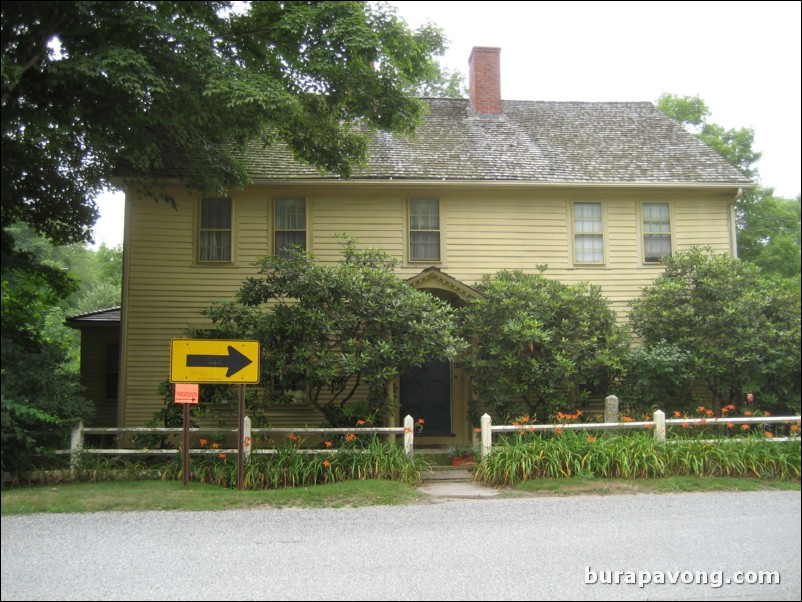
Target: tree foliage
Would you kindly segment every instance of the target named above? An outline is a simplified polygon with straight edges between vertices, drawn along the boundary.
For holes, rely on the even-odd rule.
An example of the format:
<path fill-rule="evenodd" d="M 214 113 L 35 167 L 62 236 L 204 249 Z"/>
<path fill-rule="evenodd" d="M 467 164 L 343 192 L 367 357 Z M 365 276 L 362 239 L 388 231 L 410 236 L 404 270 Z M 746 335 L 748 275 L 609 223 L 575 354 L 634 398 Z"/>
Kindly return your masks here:
<path fill-rule="evenodd" d="M 774 190 L 757 185 L 743 194 L 736 204 L 738 256 L 781 278 L 793 277 L 800 278 L 800 227 L 799 198 L 793 200 L 774 197 Z M 751 128 L 729 129 L 708 121 L 710 112 L 705 102 L 698 97 L 664 94 L 657 102 L 658 108 L 696 134 L 703 141 L 746 176 L 757 181 L 759 176 L 756 164 L 762 155 L 754 149 L 754 132 Z"/>
<path fill-rule="evenodd" d="M 463 312 L 462 335 L 474 341 L 464 361 L 480 399 L 492 405 L 501 416 L 512 417 L 523 412 L 544 420 L 548 410 L 584 402 L 590 391 L 603 391 L 618 374 L 628 347 L 628 340 L 598 286 L 582 283 L 571 285 L 547 278 L 542 274 L 526 274 L 520 271 L 503 271 L 486 278 L 476 287 L 484 296 L 472 302 Z"/>
<path fill-rule="evenodd" d="M 342 260 L 334 265 L 320 264 L 312 254 L 297 250 L 281 255 L 261 258 L 258 263 L 260 276 L 246 279 L 234 300 L 216 303 L 205 311 L 217 328 L 208 335 L 218 338 L 242 338 L 260 341 L 262 380 L 268 401 L 275 403 L 306 401 L 322 412 L 330 425 L 342 425 L 346 406 L 363 386 L 367 393 L 368 412 L 375 413 L 388 411 L 386 388 L 403 370 L 435 360 L 453 357 L 463 345 L 455 333 L 455 318 L 451 307 L 429 294 L 412 288 L 394 274 L 395 260 L 380 250 L 358 248 L 354 240 L 345 237 Z"/>
<path fill-rule="evenodd" d="M 724 405 L 742 402 L 747 391 L 753 391 L 764 406 L 775 411 L 800 410 L 800 291 L 798 286 L 778 284 L 763 277 L 757 267 L 725 255 L 714 255 L 710 249 L 697 248 L 685 253 L 679 253 L 665 260 L 666 269 L 632 306 L 630 321 L 633 331 L 639 335 L 648 349 L 666 346 L 687 353 L 689 357 L 688 376 L 704 382 L 715 402 Z"/>
<path fill-rule="evenodd" d="M 24 221 L 57 244 L 86 241 L 97 214 L 93 199 L 115 174 L 180 179 L 194 189 L 212 193 L 246 183 L 247 174 L 237 152 L 249 143 L 264 144 L 286 143 L 298 159 L 345 176 L 366 158 L 366 132 L 355 124 L 406 134 L 412 132 L 423 112 L 423 104 L 412 95 L 425 78 L 435 72 L 432 55 L 443 51 L 444 38 L 431 24 L 411 32 L 390 6 L 365 2 L 250 2 L 245 12 L 234 12 L 229 2 L 11 1 L 2 3 L 2 226 Z M 3 254 L 12 249 L 4 233 Z"/>
<path fill-rule="evenodd" d="M 80 334 L 63 323 L 68 316 L 120 304 L 122 249 L 102 246 L 96 252 L 79 244 L 56 247 L 22 223 L 7 228 L 14 235 L 16 265 L 4 266 L 2 305 L 2 366 L 3 470 L 22 468 L 51 440 L 39 431 L 55 429 L 74 419 L 90 420 L 94 410 L 92 405 L 83 398 L 79 384 Z"/>
<path fill-rule="evenodd" d="M 699 138 L 750 179 L 757 177 L 757 170 L 755 166 L 762 154 L 753 149 L 754 139 L 754 132 L 751 128 L 727 129 L 717 124 L 708 122 L 710 111 L 706 104 L 701 98 L 693 96 L 686 96 L 682 97 L 670 94 L 664 94 L 657 100 L 657 107 L 669 116 L 676 120 L 697 134 Z"/>

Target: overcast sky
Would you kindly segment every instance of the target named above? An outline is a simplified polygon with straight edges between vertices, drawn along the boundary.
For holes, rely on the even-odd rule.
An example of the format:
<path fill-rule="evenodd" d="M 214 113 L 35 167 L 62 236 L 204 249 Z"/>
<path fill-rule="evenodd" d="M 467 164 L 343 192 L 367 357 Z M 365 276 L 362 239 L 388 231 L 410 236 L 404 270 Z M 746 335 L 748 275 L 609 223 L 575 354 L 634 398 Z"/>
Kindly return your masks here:
<path fill-rule="evenodd" d="M 601 101 L 655 101 L 663 93 L 700 96 L 711 110 L 710 120 L 727 128 L 751 127 L 755 132 L 755 148 L 763 154 L 758 166 L 762 185 L 773 187 L 779 196 L 793 197 L 800 193 L 801 138 L 800 59 L 802 52 L 800 2 L 507 2 L 503 1 L 481 2 L 395 1 L 401 15 L 413 28 L 429 20 L 443 29 L 451 44 L 441 63 L 467 75 L 467 62 L 472 46 L 500 46 L 502 98 L 512 100 Z M 121 194 L 100 198 L 101 217 L 95 229 L 95 241 L 113 245 L 122 243 L 123 217 Z"/>

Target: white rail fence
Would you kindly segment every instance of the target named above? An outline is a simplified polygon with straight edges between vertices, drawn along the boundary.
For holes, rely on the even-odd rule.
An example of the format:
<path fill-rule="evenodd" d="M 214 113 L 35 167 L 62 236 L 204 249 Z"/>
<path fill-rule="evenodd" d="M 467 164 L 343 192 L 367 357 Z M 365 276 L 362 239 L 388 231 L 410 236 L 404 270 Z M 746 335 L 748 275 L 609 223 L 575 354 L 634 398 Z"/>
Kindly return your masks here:
<path fill-rule="evenodd" d="M 182 435 L 183 428 L 168 428 L 126 427 L 112 428 L 86 427 L 80 422 L 72 428 L 70 449 L 56 451 L 57 454 L 70 454 L 71 466 L 76 467 L 80 454 L 105 455 L 174 455 L 180 453 L 179 449 L 125 448 L 97 448 L 85 447 L 85 435 L 118 435 L 122 434 L 141 435 Z M 414 422 L 412 416 L 405 416 L 403 427 L 316 428 L 252 428 L 250 418 L 245 416 L 243 437 L 245 459 L 252 454 L 276 454 L 278 449 L 257 448 L 253 446 L 253 435 L 286 434 L 317 434 L 325 436 L 334 435 L 393 434 L 402 434 L 406 456 L 412 457 L 414 450 Z M 196 455 L 238 454 L 238 449 L 208 448 L 190 448 L 189 454 Z M 236 428 L 197 427 L 188 429 L 191 434 L 214 433 L 238 433 Z M 297 449 L 302 453 L 337 453 L 337 448 L 324 449 Z"/>
<path fill-rule="evenodd" d="M 666 426 L 671 425 L 684 425 L 688 427 L 709 426 L 719 424 L 752 424 L 799 423 L 801 416 L 777 416 L 718 418 L 684 418 L 666 419 L 664 411 L 656 410 L 652 421 L 645 421 L 586 423 L 502 425 L 492 425 L 492 418 L 486 413 L 481 418 L 481 453 L 482 457 L 490 454 L 492 447 L 492 439 L 493 433 L 515 432 L 533 432 L 575 430 L 593 430 L 612 431 L 650 428 L 653 429 L 654 440 L 662 442 L 671 443 L 678 440 L 666 440 Z M 774 437 L 768 441 L 799 441 L 800 437 Z M 729 441 L 736 442 L 746 440 L 742 438 L 721 438 L 714 441 Z"/>

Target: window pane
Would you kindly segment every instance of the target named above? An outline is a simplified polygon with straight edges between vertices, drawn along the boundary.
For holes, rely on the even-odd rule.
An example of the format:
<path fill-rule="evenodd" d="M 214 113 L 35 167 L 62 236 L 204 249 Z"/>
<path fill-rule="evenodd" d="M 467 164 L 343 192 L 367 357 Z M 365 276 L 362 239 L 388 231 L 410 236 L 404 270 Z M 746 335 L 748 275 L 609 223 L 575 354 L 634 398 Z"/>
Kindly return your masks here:
<path fill-rule="evenodd" d="M 662 257 L 671 256 L 671 242 L 670 235 L 646 235 L 644 238 L 645 261 L 650 262 L 658 262 Z"/>
<path fill-rule="evenodd" d="M 200 261 L 230 261 L 231 237 L 231 231 L 207 231 L 200 234 Z"/>
<path fill-rule="evenodd" d="M 410 241 L 411 245 L 410 254 L 412 260 L 434 260 L 436 261 L 440 259 L 440 236 L 439 232 L 416 231 L 410 233 Z"/>
<path fill-rule="evenodd" d="M 587 263 L 589 262 L 598 263 L 603 263 L 603 240 L 601 235 L 588 235 L 583 234 L 575 236 L 575 262 Z"/>
<path fill-rule="evenodd" d="M 410 230 L 439 230 L 439 199 L 410 199 Z"/>
<path fill-rule="evenodd" d="M 201 223 L 201 229 L 231 229 L 231 199 L 225 198 L 202 198 Z"/>
<path fill-rule="evenodd" d="M 603 263 L 604 257 L 602 227 L 602 212 L 600 203 L 574 203 L 574 240 L 575 244 L 574 255 L 574 261 L 578 263 Z"/>
<path fill-rule="evenodd" d="M 276 254 L 280 256 L 283 252 L 291 247 L 296 246 L 304 250 L 306 236 L 305 232 L 289 231 L 277 231 L 275 235 Z"/>
<path fill-rule="evenodd" d="M 202 198 L 201 203 L 198 261 L 231 261 L 232 227 L 232 202 L 230 198 Z"/>
<path fill-rule="evenodd" d="M 304 198 L 290 198 L 286 199 L 276 199 L 276 230 L 305 230 L 306 226 L 305 208 L 306 202 Z"/>
<path fill-rule="evenodd" d="M 410 259 L 418 261 L 440 261 L 440 246 L 439 199 L 409 199 Z"/>
<path fill-rule="evenodd" d="M 643 212 L 644 252 L 644 262 L 658 262 L 663 257 L 671 255 L 671 240 L 670 215 L 668 203 L 643 203 Z"/>

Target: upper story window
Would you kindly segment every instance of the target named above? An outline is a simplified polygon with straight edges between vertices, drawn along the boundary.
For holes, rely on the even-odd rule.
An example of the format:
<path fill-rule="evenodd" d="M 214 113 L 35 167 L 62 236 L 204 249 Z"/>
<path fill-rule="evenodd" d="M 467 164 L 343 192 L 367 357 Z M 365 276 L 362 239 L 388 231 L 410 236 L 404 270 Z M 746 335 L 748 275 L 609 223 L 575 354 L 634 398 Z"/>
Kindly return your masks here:
<path fill-rule="evenodd" d="M 440 261 L 441 257 L 440 210 L 440 204 L 438 199 L 422 198 L 415 198 L 409 200 L 409 260 L 414 261 Z"/>
<path fill-rule="evenodd" d="M 604 245 L 602 211 L 602 205 L 598 202 L 591 202 L 587 203 L 574 203 L 574 263 L 604 263 Z"/>
<path fill-rule="evenodd" d="M 275 202 L 274 252 L 277 256 L 294 246 L 306 250 L 306 198 L 277 198 Z"/>
<path fill-rule="evenodd" d="M 199 226 L 199 252 L 198 257 L 199 261 L 221 261 L 230 262 L 232 258 L 232 200 L 228 198 L 203 197 L 201 201 L 201 206 Z"/>
<path fill-rule="evenodd" d="M 642 204 L 644 263 L 655 263 L 660 262 L 661 258 L 671 256 L 671 230 L 669 204 L 648 202 Z"/>

